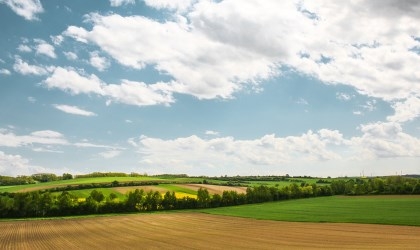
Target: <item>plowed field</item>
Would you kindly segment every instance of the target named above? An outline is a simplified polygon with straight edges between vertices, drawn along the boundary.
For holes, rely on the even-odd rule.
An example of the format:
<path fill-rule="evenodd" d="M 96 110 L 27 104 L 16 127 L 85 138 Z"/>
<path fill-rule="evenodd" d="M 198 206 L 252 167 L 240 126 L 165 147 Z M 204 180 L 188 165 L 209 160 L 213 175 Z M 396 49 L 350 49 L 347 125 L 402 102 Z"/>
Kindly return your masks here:
<path fill-rule="evenodd" d="M 168 213 L 166 214 L 149 214 L 86 218 L 24 221 L 12 221 L 0 222 L 0 249 L 300 249 L 305 248 L 322 249 L 418 249 L 420 241 L 420 227 L 373 225 L 331 223 L 302 223 L 270 221 L 211 215 L 196 213 Z"/>

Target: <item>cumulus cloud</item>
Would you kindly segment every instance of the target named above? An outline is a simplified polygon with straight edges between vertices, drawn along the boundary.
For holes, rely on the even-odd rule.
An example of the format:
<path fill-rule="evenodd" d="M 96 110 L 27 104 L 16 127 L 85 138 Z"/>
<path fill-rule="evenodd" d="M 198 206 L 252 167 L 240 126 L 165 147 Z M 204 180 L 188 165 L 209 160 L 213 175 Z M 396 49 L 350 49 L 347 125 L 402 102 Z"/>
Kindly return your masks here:
<path fill-rule="evenodd" d="M 2 0 L 0 3 L 4 3 L 5 4 L 13 10 L 16 14 L 21 16 L 30 21 L 34 20 L 38 20 L 38 19 L 37 15 L 43 12 L 44 12 L 44 10 L 40 1 L 41 0 Z"/>
<path fill-rule="evenodd" d="M 28 45 L 22 44 L 18 46 L 17 50 L 21 52 L 31 52 L 32 50 Z"/>
<path fill-rule="evenodd" d="M 355 151 L 361 154 L 357 157 L 367 158 L 384 158 L 407 157 L 420 157 L 420 139 L 403 132 L 401 125 L 393 122 L 377 122 L 363 125 L 359 128 L 364 134 L 360 137 L 355 137 L 351 139 L 351 143 Z"/>
<path fill-rule="evenodd" d="M 68 51 L 70 52 L 63 52 L 63 53 L 66 57 L 68 60 L 72 60 L 73 61 L 78 59 L 78 57 L 76 53 L 72 52 Z"/>
<path fill-rule="evenodd" d="M 228 171 L 237 166 L 242 168 L 231 172 L 240 171 L 247 173 L 257 168 L 259 173 L 265 169 L 281 169 L 286 166 L 317 166 L 331 162 L 340 162 L 340 165 L 350 165 L 356 161 L 360 162 L 394 158 L 410 158 L 420 157 L 420 139 L 404 133 L 401 126 L 397 123 L 383 123 L 379 122 L 366 124 L 359 127 L 363 135 L 346 138 L 338 130 L 322 129 L 316 132 L 310 130 L 299 136 L 278 137 L 274 135 L 268 135 L 252 140 L 238 140 L 232 137 L 221 137 L 209 139 L 204 139 L 194 135 L 170 140 L 166 140 L 144 136 L 129 139 L 128 143 L 138 150 L 141 159 L 139 163 L 167 171 L 167 165 L 182 171 L 186 166 L 189 170 L 196 169 L 206 172 L 210 169 L 214 173 L 219 168 Z"/>
<path fill-rule="evenodd" d="M 48 67 L 41 65 L 42 66 L 37 65 L 33 65 L 29 64 L 18 57 L 15 58 L 15 64 L 14 62 L 13 68 L 16 72 L 21 74 L 24 75 L 45 75 L 52 71 L 53 69 L 53 67 Z"/>
<path fill-rule="evenodd" d="M 139 16 L 128 16 L 91 14 L 88 19 L 92 24 L 92 29 L 71 26 L 62 34 L 72 37 L 80 42 L 94 44 L 122 65 L 136 69 L 141 69 L 150 64 L 163 74 L 169 75 L 182 86 L 176 92 L 192 95 L 201 99 L 230 98 L 237 92 L 250 86 L 255 87 L 265 80 L 280 74 L 283 68 L 290 68 L 300 73 L 314 77 L 328 84 L 345 84 L 353 87 L 361 94 L 394 103 L 397 99 L 400 103 L 412 96 L 420 96 L 420 73 L 414 66 L 420 64 L 420 56 L 412 50 L 420 45 L 419 18 L 420 14 L 418 4 L 414 1 L 372 1 L 362 0 L 339 3 L 328 1 L 282 1 L 270 0 L 262 2 L 254 0 L 243 2 L 230 0 L 220 1 L 162 1 L 145 1 L 150 7 L 171 9 L 184 8 L 185 12 L 174 12 L 173 17 L 160 22 Z M 337 98 L 346 100 L 351 97 L 339 94 Z"/>
<path fill-rule="evenodd" d="M 275 73 L 274 64 L 269 62 L 267 58 L 249 51 L 243 51 L 239 48 L 208 39 L 200 32 L 191 32 L 185 25 L 174 22 L 161 23 L 139 16 L 124 17 L 117 15 L 101 16 L 93 13 L 90 18 L 96 28 L 90 31 L 80 27 L 71 26 L 63 34 L 70 36 L 81 42 L 91 42 L 96 44 L 121 64 L 137 69 L 141 69 L 147 64 L 155 65 L 156 69 L 161 72 L 166 72 L 183 86 L 176 90 L 181 93 L 190 94 L 202 99 L 221 97 L 222 98 L 230 98 L 234 92 L 242 88 L 246 81 L 249 84 L 263 78 L 267 78 Z M 129 36 L 122 35 L 128 33 L 133 34 Z"/>
<path fill-rule="evenodd" d="M 12 73 L 7 69 L 2 68 L 1 70 L 0 68 L 0 74 L 3 75 L 9 75 Z"/>
<path fill-rule="evenodd" d="M 103 71 L 107 69 L 110 65 L 110 63 L 108 59 L 104 57 L 100 56 L 98 51 L 93 51 L 95 52 L 91 52 L 90 55 L 89 63 L 99 71 Z"/>
<path fill-rule="evenodd" d="M 115 102 L 140 106 L 155 105 L 159 104 L 168 105 L 174 102 L 172 94 L 176 88 L 179 88 L 179 84 L 174 82 L 166 83 L 160 82 L 153 84 L 146 84 L 142 82 L 137 82 L 125 80 L 122 80 L 120 84 L 107 84 L 103 82 L 95 75 L 86 75 L 78 72 L 71 68 L 67 69 L 61 67 L 57 67 L 49 78 L 43 81 L 43 85 L 49 88 L 57 88 L 71 93 L 72 94 L 96 94 L 105 97 L 111 102 Z"/>
<path fill-rule="evenodd" d="M 76 106 L 62 105 L 54 104 L 53 106 L 57 109 L 66 113 L 77 115 L 86 116 L 95 116 L 98 115 L 94 113 L 86 110 L 84 110 Z"/>
<path fill-rule="evenodd" d="M 58 46 L 64 41 L 64 37 L 62 35 L 59 35 L 55 36 L 50 36 L 51 39 L 54 44 Z"/>
<path fill-rule="evenodd" d="M 44 55 L 52 58 L 56 58 L 55 50 L 54 47 L 43 40 L 39 39 L 35 39 L 35 42 L 38 43 L 35 48 L 36 50 L 36 54 L 40 55 Z"/>
<path fill-rule="evenodd" d="M 406 100 L 393 103 L 392 107 L 393 107 L 395 111 L 394 115 L 390 116 L 387 117 L 387 120 L 393 122 L 404 122 L 413 120 L 418 117 L 420 116 L 420 97 L 413 96 L 406 99 Z"/>
<path fill-rule="evenodd" d="M 29 165 L 29 160 L 24 158 L 20 155 L 11 155 L 7 154 L 2 151 L 0 151 L 0 175 L 14 176 L 19 175 L 30 175 L 34 173 L 41 172 L 42 172 L 43 168 Z"/>
<path fill-rule="evenodd" d="M 98 77 L 94 75 L 86 76 L 80 74 L 73 69 L 69 68 L 56 67 L 53 72 L 48 78 L 43 81 L 43 85 L 49 88 L 57 88 L 71 93 L 72 94 L 99 94 L 103 93 L 102 88 L 103 83 Z"/>
<path fill-rule="evenodd" d="M 111 84 L 104 86 L 104 95 L 114 101 L 131 105 L 143 106 L 161 104 L 168 105 L 174 102 L 171 91 L 173 85 L 177 84 L 168 83 L 159 83 L 148 85 L 144 83 L 125 80 L 123 80 L 121 84 Z"/>
<path fill-rule="evenodd" d="M 310 131 L 300 136 L 293 136 L 281 138 L 274 135 L 267 135 L 258 139 L 252 140 L 236 140 L 232 137 L 225 137 L 209 139 L 204 139 L 194 135 L 189 137 L 179 138 L 172 140 L 164 140 L 156 138 L 151 138 L 143 136 L 137 139 L 130 139 L 129 143 L 133 146 L 137 147 L 139 152 L 142 156 L 142 162 L 158 167 L 171 166 L 177 167 L 184 166 L 193 166 L 197 168 L 206 167 L 217 167 L 240 166 L 247 168 L 251 166 L 263 166 L 267 165 L 272 166 L 285 164 L 297 160 L 308 162 L 314 161 L 323 161 L 341 158 L 339 155 L 331 150 L 329 146 L 336 146 L 342 144 L 343 140 L 338 132 L 324 130 L 321 132 L 314 133 Z"/>

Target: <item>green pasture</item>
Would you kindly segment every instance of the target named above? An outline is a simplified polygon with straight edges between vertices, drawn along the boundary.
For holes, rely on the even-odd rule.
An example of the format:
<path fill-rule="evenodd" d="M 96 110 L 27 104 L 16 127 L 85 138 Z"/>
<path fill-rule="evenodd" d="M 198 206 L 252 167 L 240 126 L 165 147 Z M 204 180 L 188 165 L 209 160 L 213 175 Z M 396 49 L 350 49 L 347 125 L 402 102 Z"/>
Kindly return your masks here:
<path fill-rule="evenodd" d="M 324 197 L 273 202 L 238 206 L 226 207 L 202 210 L 202 212 L 212 214 L 242 217 L 270 220 L 305 222 L 335 222 L 377 224 L 404 225 L 420 226 L 420 196 L 362 196 L 358 197 L 340 196 L 331 196 L 329 197 Z"/>

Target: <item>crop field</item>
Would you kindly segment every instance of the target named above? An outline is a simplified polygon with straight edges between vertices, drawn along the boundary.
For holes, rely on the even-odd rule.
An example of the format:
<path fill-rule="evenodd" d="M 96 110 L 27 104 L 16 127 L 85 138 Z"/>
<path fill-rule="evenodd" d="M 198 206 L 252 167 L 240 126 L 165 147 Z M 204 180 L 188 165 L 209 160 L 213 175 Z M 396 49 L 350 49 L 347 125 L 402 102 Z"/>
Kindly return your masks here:
<path fill-rule="evenodd" d="M 420 241 L 420 227 L 331 223 L 306 223 L 270 221 L 188 212 L 190 213 L 162 213 L 83 218 L 17 221 L 6 221 L 0 222 L 1 231 L 0 238 L 0 249 L 55 249 L 59 248 L 72 249 L 286 249 L 300 249 L 304 248 L 319 249 L 331 248 L 350 249 L 417 249 Z"/>
<path fill-rule="evenodd" d="M 276 202 L 255 204 L 239 206 L 210 209 L 203 210 L 203 212 L 212 214 L 245 217 L 258 219 L 307 222 L 345 222 L 358 223 L 379 224 L 402 225 L 420 226 L 420 196 L 416 195 L 408 196 L 335 196 L 293 200 Z"/>
<path fill-rule="evenodd" d="M 47 182 L 34 184 L 21 185 L 11 186 L 5 186 L 1 187 L 0 192 L 26 192 L 57 187 L 72 185 L 76 185 L 98 183 L 110 183 L 114 181 L 123 182 L 129 182 L 134 181 L 132 182 L 147 181 L 154 181 L 158 182 L 160 181 L 164 181 L 164 179 L 153 177 L 142 176 L 140 177 L 101 177 L 83 178 L 79 178 L 67 180 L 63 180 Z"/>
<path fill-rule="evenodd" d="M 222 194 L 223 191 L 235 191 L 239 193 L 246 193 L 246 187 L 241 187 L 223 186 L 217 185 L 195 184 L 161 184 L 159 185 L 132 186 L 123 187 L 101 188 L 74 190 L 68 191 L 77 197 L 82 198 L 87 198 L 93 190 L 101 191 L 105 196 L 110 196 L 108 195 L 112 193 L 116 194 L 118 199 L 123 199 L 125 195 L 130 191 L 134 191 L 136 189 L 142 189 L 146 192 L 153 191 L 157 191 L 164 195 L 167 191 L 171 192 L 175 192 L 177 197 L 180 198 L 187 196 L 195 199 L 197 195 L 197 191 L 200 187 L 208 189 L 210 194 Z M 62 192 L 56 192 L 53 194 L 58 194 Z"/>

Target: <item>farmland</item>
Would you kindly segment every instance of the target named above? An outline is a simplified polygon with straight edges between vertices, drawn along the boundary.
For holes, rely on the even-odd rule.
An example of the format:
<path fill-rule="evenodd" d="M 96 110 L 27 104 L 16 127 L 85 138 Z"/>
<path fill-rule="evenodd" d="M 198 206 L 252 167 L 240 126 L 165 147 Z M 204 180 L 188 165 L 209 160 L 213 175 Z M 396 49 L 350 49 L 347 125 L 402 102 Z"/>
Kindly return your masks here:
<path fill-rule="evenodd" d="M 420 226 L 420 196 L 414 195 L 412 196 L 365 196 L 359 197 L 337 196 L 323 197 L 275 202 L 239 206 L 208 209 L 202 212 L 212 214 L 234 216 L 258 219 L 286 221 L 309 222 L 359 223 L 376 224 L 403 225 Z"/>
<path fill-rule="evenodd" d="M 420 227 L 332 223 L 306 223 L 259 220 L 188 212 L 184 213 L 160 213 L 136 215 L 123 215 L 107 217 L 78 218 L 0 222 L 3 234 L 0 234 L 0 249 L 55 249 L 59 246 L 69 249 L 131 249 L 135 248 L 150 249 L 271 249 L 275 248 L 300 249 L 304 248 L 319 249 L 331 248 L 350 249 L 416 249 L 420 240 Z"/>
<path fill-rule="evenodd" d="M 137 177 L 97 177 L 55 181 L 44 183 L 7 187 L 1 190 L 17 190 L 11 195 L 5 194 L 0 203 L 12 217 L 39 217 L 64 215 L 136 212 L 132 214 L 78 217 L 58 217 L 47 219 L 13 220 L 0 220 L 0 226 L 5 233 L 0 234 L 0 249 L 47 249 L 65 245 L 67 249 L 113 248 L 122 249 L 134 248 L 167 249 L 235 249 L 254 248 L 263 249 L 284 248 L 291 249 L 309 248 L 380 249 L 416 249 L 420 239 L 420 195 L 380 195 L 354 196 L 358 193 L 384 193 L 388 192 L 403 193 L 417 193 L 419 184 L 418 180 L 396 178 L 364 180 L 340 180 L 334 183 L 316 183 L 317 179 L 268 180 L 268 178 L 229 180 L 224 177 L 213 180 L 200 178 L 175 178 Z M 27 187 L 31 185 L 37 191 L 28 193 Z M 57 191 L 56 187 L 69 189 L 65 191 Z M 335 195 L 339 192 L 352 196 Z M 237 186 L 238 182 L 249 187 Z M 105 196 L 97 200 L 99 193 Z M 111 199 L 111 193 L 117 196 Z M 161 211 L 151 213 L 147 211 Z"/>

